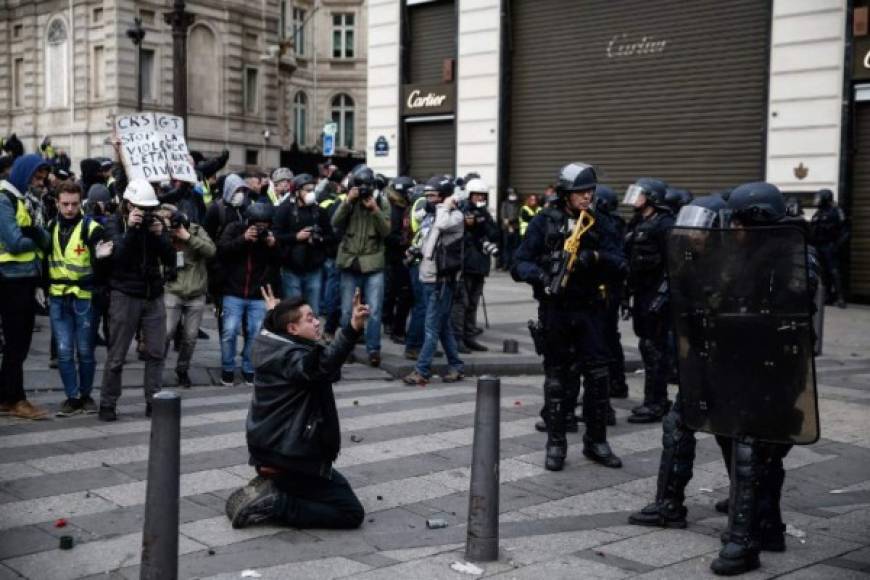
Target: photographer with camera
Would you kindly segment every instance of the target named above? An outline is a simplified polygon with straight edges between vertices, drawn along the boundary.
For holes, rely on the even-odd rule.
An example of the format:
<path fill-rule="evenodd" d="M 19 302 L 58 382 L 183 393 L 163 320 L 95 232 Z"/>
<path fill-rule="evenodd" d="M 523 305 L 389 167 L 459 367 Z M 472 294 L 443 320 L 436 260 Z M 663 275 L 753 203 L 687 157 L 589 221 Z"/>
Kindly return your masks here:
<path fill-rule="evenodd" d="M 111 272 L 108 279 L 110 291 L 108 353 L 100 400 L 99 419 L 103 421 L 116 421 L 116 403 L 121 394 L 121 384 L 124 362 L 132 340 L 140 326 L 144 343 L 146 416 L 150 416 L 152 396 L 161 389 L 166 333 L 166 317 L 163 295 L 165 278 L 175 274 L 175 252 L 169 237 L 167 225 L 154 211 L 159 203 L 152 184 L 143 179 L 135 179 L 129 182 L 124 192 L 120 211 L 105 221 L 105 239 L 112 241 Z"/>
<path fill-rule="evenodd" d="M 472 351 L 488 351 L 487 347 L 479 343 L 475 338 L 481 332 L 477 325 L 477 312 L 485 281 L 491 270 L 491 259 L 498 256 L 499 249 L 496 242 L 499 238 L 499 230 L 488 209 L 489 186 L 482 179 L 476 178 L 467 182 L 466 188 L 469 198 L 461 203 L 459 208 L 464 214 L 465 230 L 462 278 L 458 281 L 451 315 L 453 330 L 460 353 L 466 354 Z"/>
<path fill-rule="evenodd" d="M 332 225 L 337 230 L 343 231 L 343 237 L 339 247 L 336 263 L 341 272 L 341 303 L 342 307 L 341 326 L 347 325 L 351 317 L 353 297 L 356 289 L 360 288 L 371 310 L 371 314 L 366 328 L 366 348 L 370 364 L 376 367 L 380 365 L 381 315 L 384 291 L 385 241 L 390 232 L 389 206 L 385 199 L 375 191 L 375 175 L 367 165 L 359 165 L 351 172 L 347 197 L 340 205 L 333 216 Z"/>
<path fill-rule="evenodd" d="M 158 213 L 169 225 L 169 231 L 176 258 L 176 277 L 166 285 L 164 299 L 167 314 L 166 323 L 166 345 L 167 353 L 171 338 L 181 322 L 180 341 L 176 339 L 178 354 L 175 371 L 179 387 L 190 388 L 192 384 L 188 372 L 206 305 L 206 294 L 208 283 L 207 262 L 216 254 L 216 247 L 202 226 L 191 222 L 188 216 L 170 204 L 162 204 Z"/>
<path fill-rule="evenodd" d="M 250 386 L 253 382 L 254 369 L 250 356 L 253 340 L 259 330 L 266 312 L 265 303 L 260 293 L 260 287 L 271 284 L 279 266 L 279 247 L 277 239 L 271 230 L 275 208 L 270 202 L 252 203 L 247 209 L 244 222 L 234 222 L 227 225 L 218 243 L 217 259 L 221 263 L 224 273 L 221 291 L 223 297 L 222 312 L 221 344 L 222 366 L 221 382 L 225 387 L 234 385 L 237 338 L 244 323 L 246 331 L 242 356 L 242 371 L 244 382 Z"/>
<path fill-rule="evenodd" d="M 316 203 L 314 178 L 309 174 L 300 174 L 291 181 L 295 195 L 290 195 L 277 209 L 275 217 L 275 235 L 281 245 L 281 278 L 284 297 L 302 296 L 318 317 L 321 313 L 320 302 L 324 269 L 329 249 L 335 242 L 333 231 L 327 212 Z"/>

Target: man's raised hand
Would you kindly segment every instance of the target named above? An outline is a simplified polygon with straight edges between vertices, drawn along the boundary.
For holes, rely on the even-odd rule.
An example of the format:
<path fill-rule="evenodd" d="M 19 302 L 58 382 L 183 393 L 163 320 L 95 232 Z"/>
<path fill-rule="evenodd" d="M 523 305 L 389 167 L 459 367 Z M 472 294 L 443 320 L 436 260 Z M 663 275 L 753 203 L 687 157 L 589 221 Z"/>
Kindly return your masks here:
<path fill-rule="evenodd" d="M 275 307 L 280 301 L 279 299 L 275 297 L 272 289 L 270 284 L 266 284 L 260 288 L 261 294 L 265 302 L 267 311 L 274 309 Z"/>
<path fill-rule="evenodd" d="M 354 295 L 351 322 L 351 326 L 358 332 L 362 331 L 370 314 L 370 309 L 368 305 L 362 303 L 362 299 L 360 289 L 357 288 Z"/>

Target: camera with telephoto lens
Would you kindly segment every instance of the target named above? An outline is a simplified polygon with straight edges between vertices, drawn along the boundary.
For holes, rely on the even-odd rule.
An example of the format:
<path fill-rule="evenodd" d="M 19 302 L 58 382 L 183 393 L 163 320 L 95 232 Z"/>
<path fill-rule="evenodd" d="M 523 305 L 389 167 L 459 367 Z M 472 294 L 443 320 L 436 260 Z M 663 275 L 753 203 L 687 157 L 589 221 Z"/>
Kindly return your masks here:
<path fill-rule="evenodd" d="M 190 230 L 190 221 L 188 217 L 184 212 L 177 211 L 172 214 L 170 221 L 170 227 L 173 229 L 185 228 L 183 229 Z"/>
<path fill-rule="evenodd" d="M 142 226 L 149 229 L 152 224 L 159 220 L 159 217 L 154 210 L 150 209 L 144 209 L 142 219 Z"/>
<path fill-rule="evenodd" d="M 497 257 L 499 253 L 499 249 L 496 243 L 489 241 L 484 241 L 482 244 L 482 250 L 484 254 L 488 256 Z"/>
<path fill-rule="evenodd" d="M 257 230 L 257 241 L 266 241 L 270 234 L 270 230 L 266 224 L 260 220 L 248 218 L 246 223 L 246 227 L 254 226 Z"/>
<path fill-rule="evenodd" d="M 310 243 L 315 244 L 320 244 L 324 242 L 325 238 L 321 226 L 317 225 L 312 225 L 310 231 Z"/>
<path fill-rule="evenodd" d="M 409 267 L 413 265 L 418 259 L 422 259 L 422 250 L 417 247 L 412 246 L 407 249 L 405 256 L 402 261 L 405 267 Z"/>
<path fill-rule="evenodd" d="M 367 185 L 361 185 L 357 186 L 358 188 L 359 194 L 358 198 L 360 202 L 365 201 L 373 196 L 374 190 L 370 186 L 366 184 Z"/>

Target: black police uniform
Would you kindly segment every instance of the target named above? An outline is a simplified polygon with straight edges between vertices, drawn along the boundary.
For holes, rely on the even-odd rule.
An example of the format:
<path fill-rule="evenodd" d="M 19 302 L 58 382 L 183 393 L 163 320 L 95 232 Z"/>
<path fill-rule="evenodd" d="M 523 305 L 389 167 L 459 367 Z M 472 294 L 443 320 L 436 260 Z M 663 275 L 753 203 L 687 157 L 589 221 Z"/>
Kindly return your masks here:
<path fill-rule="evenodd" d="M 845 307 L 845 303 L 839 264 L 839 255 L 840 249 L 848 237 L 848 231 L 844 213 L 841 208 L 833 204 L 832 193 L 828 190 L 822 190 L 819 194 L 819 206 L 812 218 L 810 226 L 813 244 L 817 251 L 823 271 L 829 303 L 836 300 L 838 306 Z"/>
<path fill-rule="evenodd" d="M 639 348 L 644 364 L 644 401 L 642 406 L 634 410 L 629 422 L 650 422 L 659 420 L 668 410 L 667 385 L 669 366 L 667 351 L 669 320 L 667 308 L 666 243 L 667 233 L 674 224 L 674 218 L 670 210 L 656 206 L 654 213 L 645 218 L 638 214 L 629 225 L 629 233 L 626 237 L 626 252 L 629 257 L 629 269 L 628 286 L 633 299 L 632 317 L 634 331 L 639 339 Z"/>
<path fill-rule="evenodd" d="M 609 404 L 609 365 L 613 356 L 605 338 L 607 319 L 607 285 L 616 272 L 626 270 L 625 257 L 611 221 L 591 212 L 596 217 L 595 224 L 582 236 L 575 268 L 564 290 L 556 296 L 548 292 L 552 273 L 559 268 L 564 242 L 574 229 L 574 218 L 564 208 L 563 198 L 555 206 L 544 210 L 530 222 L 522 243 L 516 254 L 512 271 L 514 279 L 531 284 L 539 304 L 539 328 L 536 343 L 544 357 L 546 421 L 548 428 L 547 453 L 547 469 L 560 470 L 567 451 L 565 408 L 583 375 L 585 387 L 583 401 L 586 424 L 583 453 L 592 459 L 610 467 L 620 467 L 621 463 L 606 444 L 606 423 Z"/>

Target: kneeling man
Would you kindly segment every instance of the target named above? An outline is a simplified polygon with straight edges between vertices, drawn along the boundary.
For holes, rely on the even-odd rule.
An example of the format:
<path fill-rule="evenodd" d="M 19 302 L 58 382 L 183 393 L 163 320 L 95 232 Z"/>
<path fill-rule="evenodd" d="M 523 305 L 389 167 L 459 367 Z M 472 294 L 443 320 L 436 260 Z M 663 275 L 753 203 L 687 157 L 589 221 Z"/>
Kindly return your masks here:
<path fill-rule="evenodd" d="M 252 352 L 255 373 L 253 397 L 246 424 L 247 441 L 251 462 L 258 475 L 246 486 L 234 492 L 227 500 L 226 512 L 235 529 L 265 522 L 279 523 L 297 528 L 321 528 L 350 529 L 359 527 L 364 519 L 364 509 L 345 478 L 332 467 L 340 448 L 340 430 L 332 384 L 340 378 L 340 370 L 365 326 L 370 308 L 361 302 L 359 291 L 355 294 L 350 324 L 339 331 L 329 345 L 321 344 L 321 325 L 316 315 L 301 297 L 276 300 L 270 288 L 265 288 L 263 294 L 268 309 L 261 332 L 255 339 Z"/>

